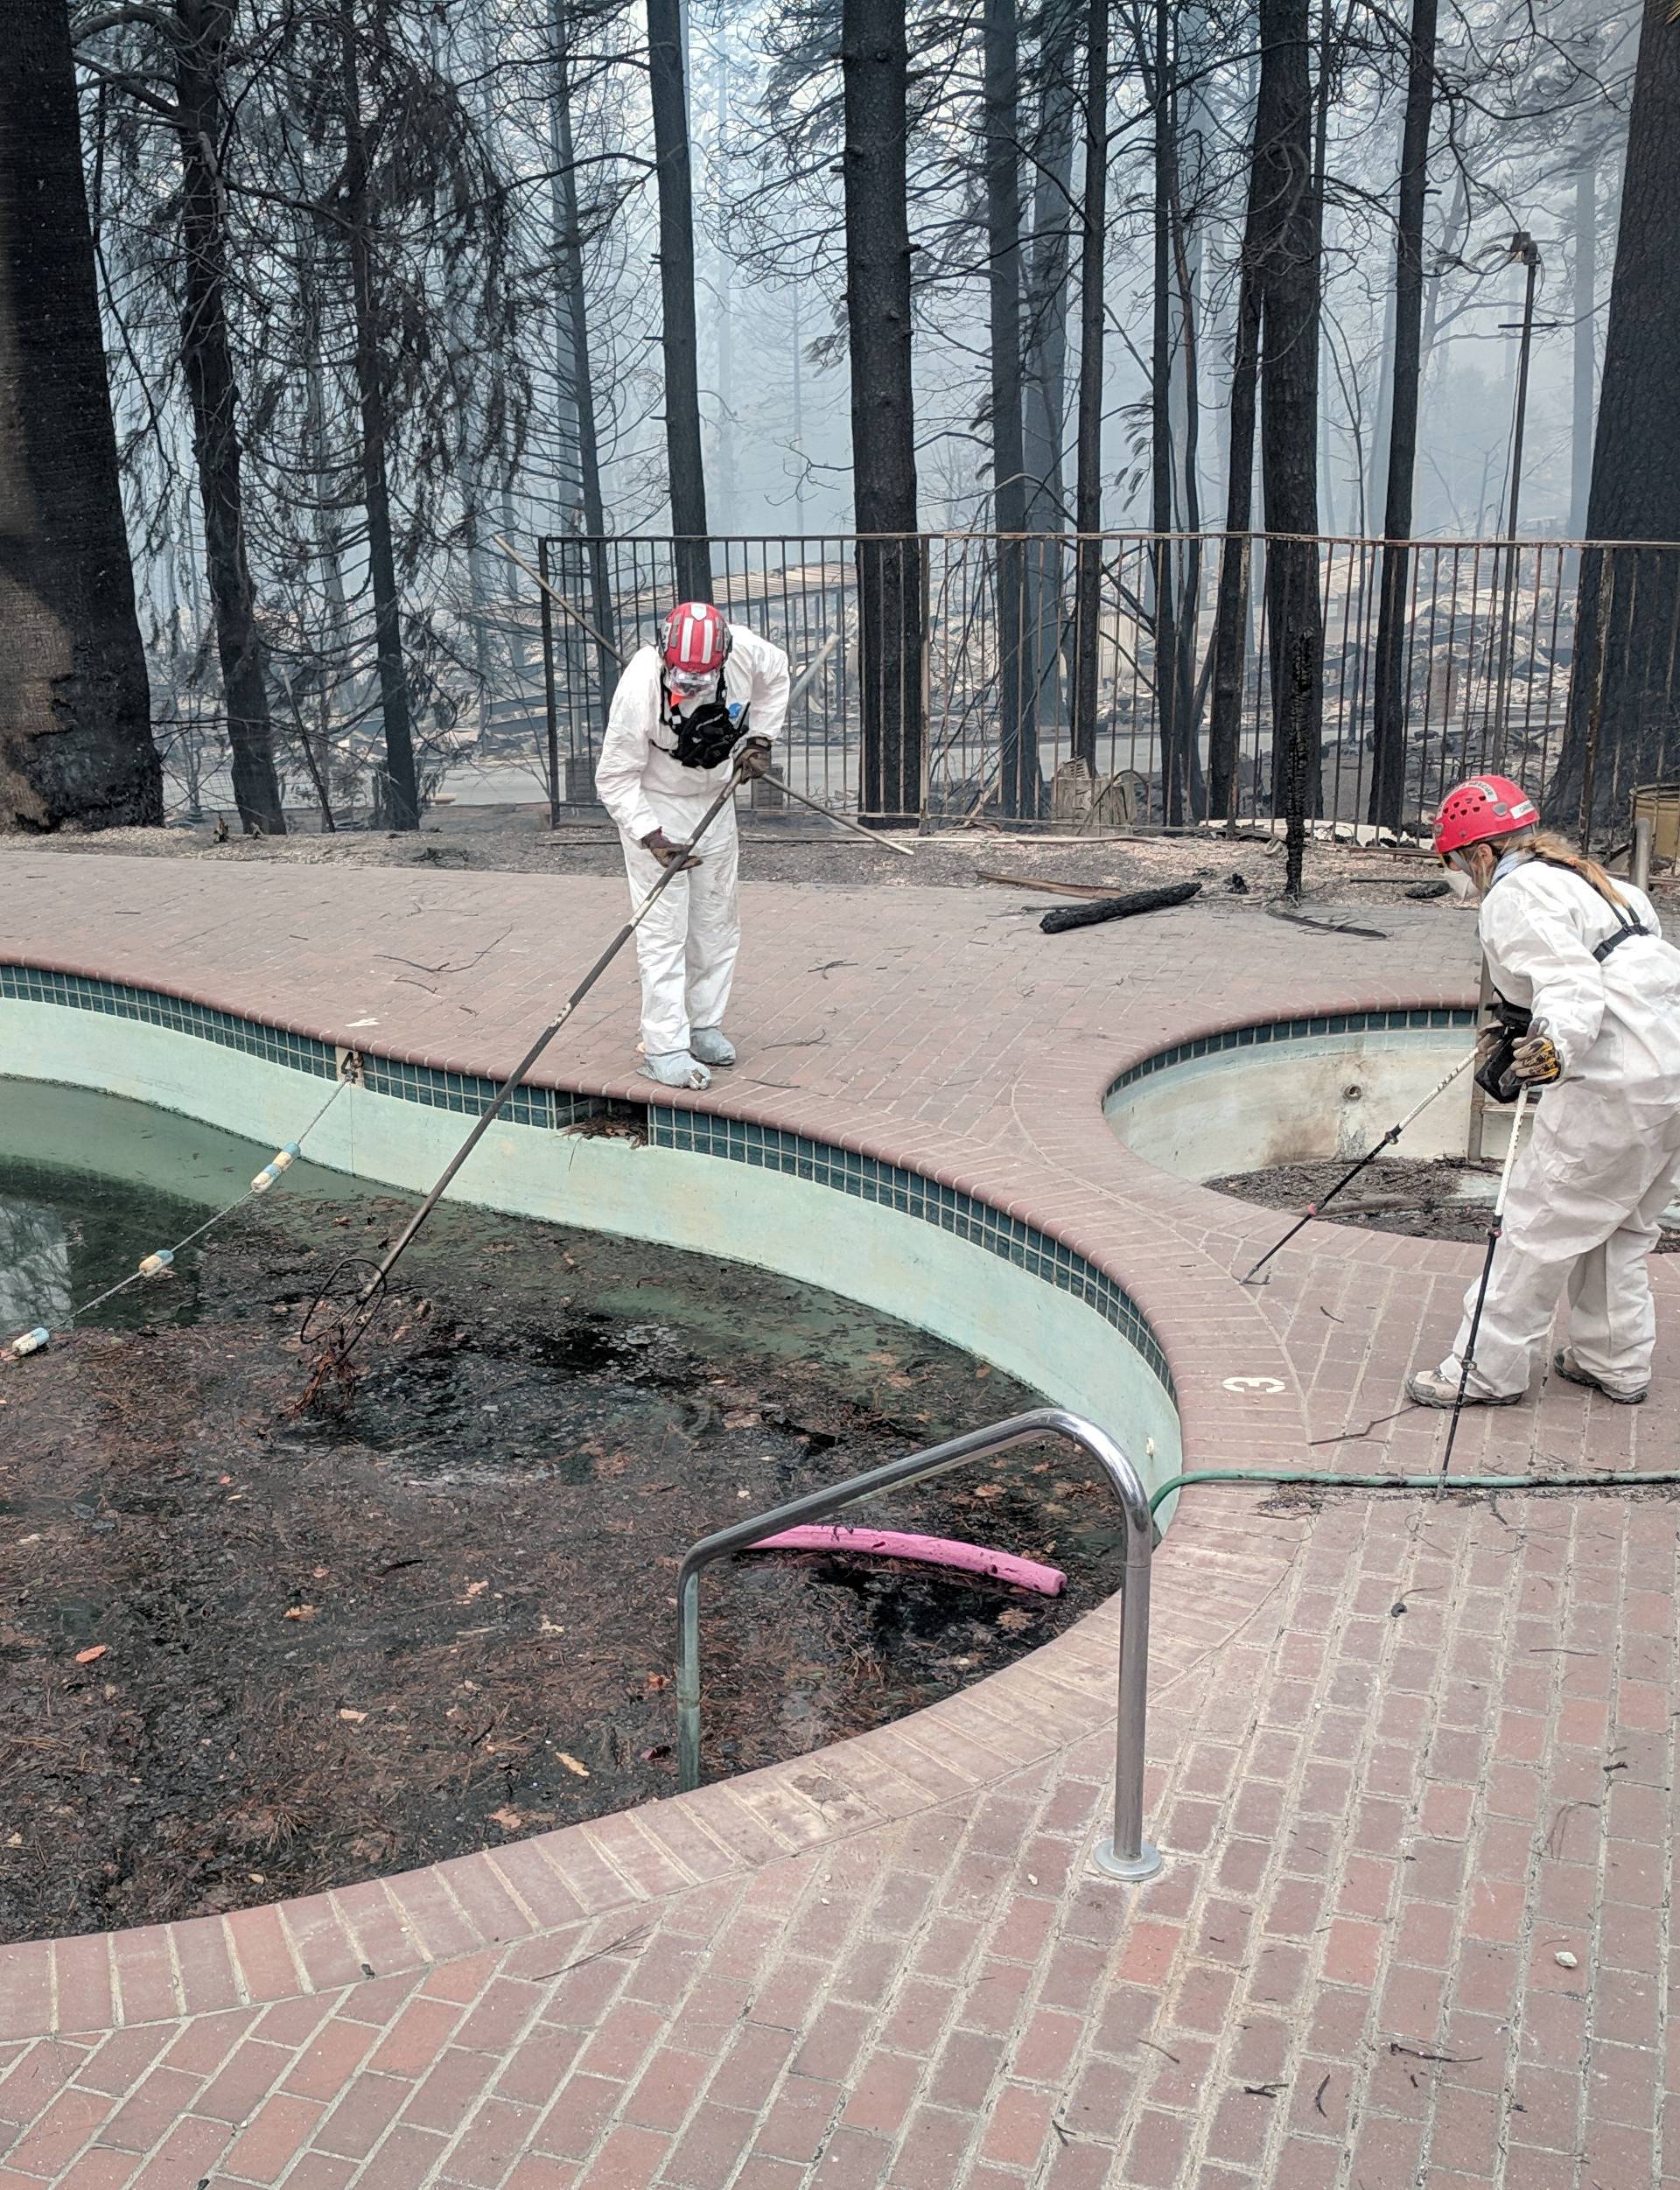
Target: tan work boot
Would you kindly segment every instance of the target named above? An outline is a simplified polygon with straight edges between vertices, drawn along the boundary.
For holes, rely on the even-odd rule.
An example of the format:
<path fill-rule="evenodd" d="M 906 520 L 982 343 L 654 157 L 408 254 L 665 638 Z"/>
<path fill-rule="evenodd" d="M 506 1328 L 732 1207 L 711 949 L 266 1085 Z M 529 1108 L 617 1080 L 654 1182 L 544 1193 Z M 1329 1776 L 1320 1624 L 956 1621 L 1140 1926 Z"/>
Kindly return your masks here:
<path fill-rule="evenodd" d="M 1637 1405 L 1644 1403 L 1648 1394 L 1649 1384 L 1637 1388 L 1612 1386 L 1580 1367 L 1568 1349 L 1560 1349 L 1554 1354 L 1552 1364 L 1555 1372 L 1564 1380 L 1596 1391 L 1615 1403 L 1624 1405 Z"/>
<path fill-rule="evenodd" d="M 1428 1369 L 1413 1373 L 1407 1380 L 1406 1391 L 1414 1404 L 1450 1411 L 1459 1403 L 1460 1380 L 1445 1376 L 1438 1370 Z M 1508 1406 L 1516 1404 L 1526 1396 L 1525 1391 L 1502 1395 L 1478 1392 L 1473 1386 L 1464 1391 L 1464 1405 Z"/>

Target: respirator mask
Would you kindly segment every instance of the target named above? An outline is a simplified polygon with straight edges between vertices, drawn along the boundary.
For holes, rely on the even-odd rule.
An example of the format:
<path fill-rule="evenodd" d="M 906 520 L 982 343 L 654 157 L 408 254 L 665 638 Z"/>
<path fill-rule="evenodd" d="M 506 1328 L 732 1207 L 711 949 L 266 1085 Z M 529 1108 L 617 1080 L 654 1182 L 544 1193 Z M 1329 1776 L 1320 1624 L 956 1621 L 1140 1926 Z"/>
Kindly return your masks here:
<path fill-rule="evenodd" d="M 1454 906 L 1467 908 L 1479 901 L 1480 892 L 1473 876 L 1459 864 L 1458 854 L 1446 854 L 1443 860 L 1446 878 Z"/>

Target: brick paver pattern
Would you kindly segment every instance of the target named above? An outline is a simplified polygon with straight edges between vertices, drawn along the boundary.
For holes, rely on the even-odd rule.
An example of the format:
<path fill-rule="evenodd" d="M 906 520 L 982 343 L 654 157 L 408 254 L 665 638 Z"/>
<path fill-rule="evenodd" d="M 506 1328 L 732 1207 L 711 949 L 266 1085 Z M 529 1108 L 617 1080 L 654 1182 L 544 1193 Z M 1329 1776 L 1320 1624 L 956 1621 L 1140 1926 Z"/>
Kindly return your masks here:
<path fill-rule="evenodd" d="M 1116 1889 L 1089 1868 L 1111 1770 L 1111 1607 L 1011 1672 L 883 1733 L 695 1797 L 282 1910 L 0 1955 L 0 2188 L 380 2190 L 1633 2190 L 1680 2180 L 1664 2104 L 1680 2071 L 1669 2036 L 1676 1511 L 1667 1494 L 1377 1499 L 1219 1489 L 1186 1495 L 1157 1566 L 1148 1813 L 1169 1865 L 1141 1893 Z M 1384 907 L 1385 941 L 1307 931 L 1233 900 L 1050 940 L 1007 892 L 749 888 L 735 1074 L 719 1078 L 719 1106 L 893 1154 L 1032 1214 L 1121 1277 L 1157 1323 L 1181 1390 L 1188 1464 L 1432 1467 L 1442 1420 L 1398 1410 L 1404 1368 L 1444 1349 L 1474 1253 L 1315 1227 L 1254 1292 L 1235 1284 L 1272 1220 L 1152 1171 L 1113 1142 L 1097 1107 L 1115 1071 L 1168 1042 L 1228 1024 L 1331 1008 L 1466 1000 L 1474 978 L 1469 922 Z M 17 851 L 0 860 L 0 955 L 163 985 L 308 1031 L 486 1072 L 508 1065 L 620 906 L 602 881 L 136 861 Z M 1468 1419 L 1455 1466 L 1472 1473 L 1679 1466 L 1669 1357 L 1652 1405 L 1629 1411 L 1550 1384 L 1536 1405 Z M 550 1064 L 558 1083 L 632 1096 L 633 976 L 617 968 Z"/>

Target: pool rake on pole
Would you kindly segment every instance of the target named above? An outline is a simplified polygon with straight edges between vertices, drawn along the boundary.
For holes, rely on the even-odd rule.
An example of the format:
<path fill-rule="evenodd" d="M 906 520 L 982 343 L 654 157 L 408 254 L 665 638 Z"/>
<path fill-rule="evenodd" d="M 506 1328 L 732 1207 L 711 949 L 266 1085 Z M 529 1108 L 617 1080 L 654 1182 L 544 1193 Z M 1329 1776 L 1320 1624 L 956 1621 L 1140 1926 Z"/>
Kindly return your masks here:
<path fill-rule="evenodd" d="M 298 1411 L 312 1404 L 330 1379 L 348 1382 L 350 1355 L 380 1312 L 390 1274 L 478 1144 L 524 1081 L 535 1064 L 688 862 L 680 853 L 691 852 L 733 797 L 743 777 L 738 758 L 727 780 L 677 856 L 668 860 L 656 882 L 529 1046 L 480 1117 L 427 1196 L 378 1262 L 347 1257 L 329 1273 L 304 1318 L 300 1336 L 318 1349 L 316 1358 Z M 795 682 L 794 697 L 815 677 L 836 641 L 832 636 Z"/>
<path fill-rule="evenodd" d="M 1316 1203 L 1309 1204 L 1304 1214 L 1260 1257 L 1239 1282 L 1246 1285 L 1254 1282 L 1268 1263 L 1327 1207 L 1383 1151 L 1396 1144 L 1406 1130 L 1475 1061 L 1474 1051 L 1445 1075 L 1406 1116 L 1393 1125 Z"/>

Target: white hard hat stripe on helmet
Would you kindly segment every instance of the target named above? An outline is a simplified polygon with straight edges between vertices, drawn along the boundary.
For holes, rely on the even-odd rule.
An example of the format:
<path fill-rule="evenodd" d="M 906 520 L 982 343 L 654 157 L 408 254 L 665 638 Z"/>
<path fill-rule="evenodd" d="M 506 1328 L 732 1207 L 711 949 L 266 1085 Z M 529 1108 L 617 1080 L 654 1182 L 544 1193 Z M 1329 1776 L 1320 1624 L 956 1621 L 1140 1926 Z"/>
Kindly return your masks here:
<path fill-rule="evenodd" d="M 715 609 L 703 604 L 683 604 L 674 612 L 666 627 L 663 651 L 665 661 L 672 669 L 706 672 L 714 671 L 720 666 L 724 651 L 723 621 Z"/>

